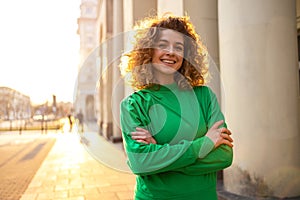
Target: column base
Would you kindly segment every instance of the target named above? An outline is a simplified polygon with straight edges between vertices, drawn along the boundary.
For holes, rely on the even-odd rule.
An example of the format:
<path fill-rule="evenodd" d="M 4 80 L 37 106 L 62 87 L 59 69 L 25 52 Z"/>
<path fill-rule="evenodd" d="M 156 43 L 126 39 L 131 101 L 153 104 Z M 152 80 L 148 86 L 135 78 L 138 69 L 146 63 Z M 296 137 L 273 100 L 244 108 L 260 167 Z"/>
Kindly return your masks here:
<path fill-rule="evenodd" d="M 112 136 L 112 123 L 110 122 L 103 122 L 101 128 L 102 136 L 103 136 L 107 139 L 109 140 Z"/>
<path fill-rule="evenodd" d="M 123 142 L 123 138 L 121 137 L 111 136 L 110 139 L 113 143 L 118 143 Z"/>
<path fill-rule="evenodd" d="M 98 121 L 97 124 L 99 128 L 98 131 L 99 135 L 103 136 L 102 128 L 103 122 L 102 121 Z"/>
<path fill-rule="evenodd" d="M 286 198 L 266 197 L 265 198 L 261 197 L 255 197 L 243 196 L 231 193 L 225 190 L 223 186 L 223 182 L 222 180 L 218 180 L 217 184 L 217 188 L 218 200 L 259 200 L 257 199 L 262 200 L 300 200 L 300 196 L 296 197 Z"/>

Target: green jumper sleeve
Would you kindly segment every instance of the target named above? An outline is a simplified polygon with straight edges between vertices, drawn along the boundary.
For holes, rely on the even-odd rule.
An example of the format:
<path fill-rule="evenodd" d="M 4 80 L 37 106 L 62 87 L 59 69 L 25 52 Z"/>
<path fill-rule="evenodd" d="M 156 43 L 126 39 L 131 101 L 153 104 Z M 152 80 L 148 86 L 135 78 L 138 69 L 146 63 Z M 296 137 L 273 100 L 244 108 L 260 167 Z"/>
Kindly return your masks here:
<path fill-rule="evenodd" d="M 211 172 L 215 172 L 227 168 L 232 164 L 233 157 L 233 153 L 232 148 L 223 144 L 216 148 L 215 148 L 204 157 L 202 158 L 198 158 L 195 163 L 181 169 L 179 170 L 185 173 L 192 175 L 197 175 L 206 174 Z M 207 86 L 207 91 L 209 95 L 203 95 L 209 97 L 203 102 L 204 106 L 208 108 L 206 115 L 207 126 L 208 130 L 216 121 L 224 120 L 222 127 L 227 127 L 225 122 L 224 117 L 221 111 L 216 97 L 214 93 Z"/>
<path fill-rule="evenodd" d="M 128 157 L 128 164 L 134 174 L 141 175 L 149 175 L 169 171 L 181 169 L 186 166 L 191 165 L 197 161 L 199 152 L 202 144 L 210 143 L 211 146 L 213 143 L 209 138 L 205 137 L 198 138 L 192 141 L 185 140 L 181 140 L 179 143 L 170 145 L 171 144 L 145 144 L 137 142 L 131 138 L 131 132 L 135 131 L 135 127 L 145 127 L 148 123 L 146 117 L 147 113 L 143 113 L 143 109 L 135 99 L 129 97 L 122 101 L 121 106 L 120 120 L 124 145 L 126 153 Z"/>

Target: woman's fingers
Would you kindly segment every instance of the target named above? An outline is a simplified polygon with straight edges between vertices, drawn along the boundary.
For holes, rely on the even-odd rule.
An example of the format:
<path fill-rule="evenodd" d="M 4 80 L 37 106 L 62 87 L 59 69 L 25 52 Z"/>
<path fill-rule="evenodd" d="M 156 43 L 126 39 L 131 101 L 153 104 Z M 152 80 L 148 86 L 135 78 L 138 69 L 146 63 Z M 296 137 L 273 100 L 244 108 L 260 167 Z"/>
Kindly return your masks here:
<path fill-rule="evenodd" d="M 233 140 L 229 135 L 225 133 L 221 133 L 220 136 L 225 139 L 231 142 L 233 142 Z"/>
<path fill-rule="evenodd" d="M 145 129 L 137 127 L 136 130 L 137 131 L 131 132 L 131 138 L 137 141 L 137 142 L 141 142 L 147 144 L 151 144 L 149 143 L 156 144 L 156 140 L 154 139 L 149 131 Z"/>
<path fill-rule="evenodd" d="M 230 130 L 224 127 L 223 127 L 218 130 L 222 133 L 225 133 L 229 135 L 231 135 L 232 134 Z"/>
<path fill-rule="evenodd" d="M 151 135 L 144 132 L 131 132 L 131 135 L 139 136 L 144 135 Z"/>
<path fill-rule="evenodd" d="M 221 141 L 220 139 L 220 144 L 224 144 L 230 146 L 228 147 L 233 147 L 233 143 L 232 145 L 233 140 L 230 135 L 231 135 L 231 132 L 226 128 L 221 128 L 220 132 L 221 130 L 222 132 L 220 133 L 220 137 Z"/>
<path fill-rule="evenodd" d="M 228 145 L 229 147 L 233 147 L 233 145 L 229 140 L 223 139 L 222 142 L 222 144 Z"/>
<path fill-rule="evenodd" d="M 132 135 L 131 138 L 135 140 L 141 139 L 144 140 L 148 138 L 150 138 L 144 135 Z"/>
<path fill-rule="evenodd" d="M 140 132 L 131 132 L 131 136 L 134 140 L 136 138 L 139 139 L 146 139 L 152 137 L 150 133 Z"/>
<path fill-rule="evenodd" d="M 224 122 L 224 120 L 221 120 L 214 123 L 214 125 L 210 128 L 213 129 L 218 129 L 218 127 L 222 125 Z"/>
<path fill-rule="evenodd" d="M 136 131 L 130 133 L 133 135 L 146 135 L 150 137 L 152 136 L 148 130 L 140 128 L 138 128 L 137 126 Z"/>
<path fill-rule="evenodd" d="M 135 140 L 138 142 L 146 144 L 150 144 L 146 141 L 144 140 Z"/>
<path fill-rule="evenodd" d="M 220 136 L 225 139 L 226 139 L 231 142 L 233 142 L 233 140 L 230 135 L 232 134 L 230 130 L 224 127 L 222 128 L 219 129 L 220 132 Z"/>

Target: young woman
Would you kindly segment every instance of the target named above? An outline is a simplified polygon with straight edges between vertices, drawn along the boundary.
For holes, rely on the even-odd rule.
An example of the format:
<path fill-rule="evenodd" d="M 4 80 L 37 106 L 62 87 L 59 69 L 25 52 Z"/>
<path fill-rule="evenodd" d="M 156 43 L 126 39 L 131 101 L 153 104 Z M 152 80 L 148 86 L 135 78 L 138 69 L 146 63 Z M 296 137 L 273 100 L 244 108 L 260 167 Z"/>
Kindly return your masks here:
<path fill-rule="evenodd" d="M 121 66 L 124 72 L 130 75 L 130 84 L 136 91 L 121 102 L 121 125 L 125 148 L 128 158 L 128 165 L 136 176 L 135 199 L 148 200 L 154 199 L 211 200 L 217 200 L 216 188 L 217 172 L 231 165 L 232 161 L 232 142 L 231 133 L 227 128 L 224 118 L 215 95 L 210 88 L 204 85 L 208 71 L 207 60 L 207 52 L 188 17 L 165 16 L 160 18 L 156 17 L 143 19 L 136 28 L 135 46 L 132 51 L 125 55 Z"/>

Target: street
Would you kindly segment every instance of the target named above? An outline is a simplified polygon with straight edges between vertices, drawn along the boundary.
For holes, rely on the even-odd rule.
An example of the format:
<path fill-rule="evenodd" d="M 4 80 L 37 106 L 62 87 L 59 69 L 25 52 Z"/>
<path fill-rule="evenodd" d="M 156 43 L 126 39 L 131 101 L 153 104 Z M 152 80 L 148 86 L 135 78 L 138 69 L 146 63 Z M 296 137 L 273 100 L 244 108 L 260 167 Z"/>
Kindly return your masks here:
<path fill-rule="evenodd" d="M 31 181 L 34 175 L 39 168 L 45 157 L 55 142 L 55 138 L 45 135 L 40 134 L 40 132 L 23 133 L 22 135 L 19 135 L 18 132 L 1 132 L 0 137 L 0 199 L 11 200 L 15 200 L 19 199 Z"/>

